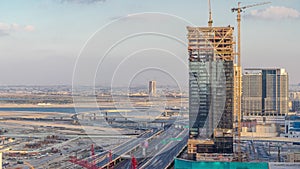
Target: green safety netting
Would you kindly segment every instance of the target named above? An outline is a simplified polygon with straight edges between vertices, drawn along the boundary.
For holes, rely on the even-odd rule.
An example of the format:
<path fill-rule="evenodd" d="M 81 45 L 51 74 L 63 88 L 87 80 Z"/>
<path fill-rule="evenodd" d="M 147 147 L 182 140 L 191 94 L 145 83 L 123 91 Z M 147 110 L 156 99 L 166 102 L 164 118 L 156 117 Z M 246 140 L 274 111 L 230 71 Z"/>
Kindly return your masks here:
<path fill-rule="evenodd" d="M 174 169 L 268 169 L 268 163 L 262 162 L 217 162 L 191 161 L 179 159 L 175 159 L 175 162 Z"/>

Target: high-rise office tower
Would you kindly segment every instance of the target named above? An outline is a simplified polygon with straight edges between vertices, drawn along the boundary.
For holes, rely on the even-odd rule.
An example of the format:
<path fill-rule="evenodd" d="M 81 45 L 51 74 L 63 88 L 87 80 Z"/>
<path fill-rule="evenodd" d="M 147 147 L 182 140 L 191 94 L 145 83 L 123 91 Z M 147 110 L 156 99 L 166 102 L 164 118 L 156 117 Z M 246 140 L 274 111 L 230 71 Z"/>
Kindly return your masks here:
<path fill-rule="evenodd" d="M 243 116 L 261 116 L 265 117 L 280 116 L 285 116 L 288 112 L 288 74 L 284 69 L 274 68 L 266 69 L 254 68 L 249 69 L 245 69 L 243 76 L 243 87 L 242 108 Z"/>
<path fill-rule="evenodd" d="M 149 81 L 149 96 L 155 96 L 156 94 L 156 81 Z"/>
<path fill-rule="evenodd" d="M 234 28 L 229 26 L 225 27 L 212 27 L 187 27 L 188 33 L 189 70 L 189 121 L 190 137 L 188 143 L 188 154 L 191 159 L 199 159 L 198 157 L 206 153 L 233 153 L 233 114 L 234 80 L 234 43 L 233 36 Z"/>

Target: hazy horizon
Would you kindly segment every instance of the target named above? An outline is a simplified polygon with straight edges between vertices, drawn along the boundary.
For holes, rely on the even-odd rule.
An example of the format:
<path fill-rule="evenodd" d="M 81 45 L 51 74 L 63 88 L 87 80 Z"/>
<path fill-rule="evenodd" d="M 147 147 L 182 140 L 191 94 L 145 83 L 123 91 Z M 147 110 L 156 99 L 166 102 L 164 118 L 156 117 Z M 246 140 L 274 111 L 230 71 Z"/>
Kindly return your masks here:
<path fill-rule="evenodd" d="M 142 84 L 146 81 L 154 79 L 164 84 L 187 86 L 188 82 L 188 53 L 185 45 L 187 32 L 186 26 L 206 26 L 208 18 L 207 0 L 192 0 L 188 1 L 172 0 L 161 1 L 155 0 L 151 1 L 131 0 L 124 1 L 110 0 L 95 0 L 89 1 L 67 0 L 51 0 L 39 1 L 29 0 L 24 3 L 20 0 L 0 1 L 0 51 L 1 55 L 0 70 L 0 86 L 11 85 L 71 85 L 74 76 L 74 85 L 86 85 L 90 86 L 95 83 L 105 86 L 125 86 Z M 298 31 L 300 24 L 300 3 L 296 0 L 272 0 L 272 4 L 247 9 L 243 14 L 242 25 L 242 63 L 244 68 L 251 67 L 276 67 L 285 68 L 289 75 L 291 85 L 300 83 L 298 73 L 299 51 L 296 44 L 300 38 Z M 237 2 L 233 0 L 221 1 L 212 0 L 214 26 L 224 26 L 231 25 L 235 27 L 236 35 L 236 14 L 231 12 L 231 8 L 237 6 Z M 264 1 L 262 0 L 253 2 L 243 0 L 241 5 L 247 5 Z M 125 39 L 112 49 L 104 56 L 110 47 L 125 37 Z"/>

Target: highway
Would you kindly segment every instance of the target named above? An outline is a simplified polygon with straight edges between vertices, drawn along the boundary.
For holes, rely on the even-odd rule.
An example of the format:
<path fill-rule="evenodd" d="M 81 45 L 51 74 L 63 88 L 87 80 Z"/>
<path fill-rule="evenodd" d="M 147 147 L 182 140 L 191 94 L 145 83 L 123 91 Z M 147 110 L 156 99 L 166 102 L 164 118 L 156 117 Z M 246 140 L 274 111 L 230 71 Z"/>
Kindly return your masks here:
<path fill-rule="evenodd" d="M 160 130 L 155 130 L 145 133 L 138 138 L 129 140 L 129 141 L 117 147 L 112 150 L 112 161 L 114 161 L 118 159 L 123 155 L 131 151 L 141 145 L 140 144 L 140 143 L 151 138 L 157 134 L 158 134 L 162 131 Z M 98 167 L 104 167 L 108 165 L 109 165 L 109 158 L 100 158 L 100 159 L 95 162 Z M 99 157 L 97 157 L 98 159 L 99 159 Z M 107 155 L 108 151 L 106 154 Z"/>
<path fill-rule="evenodd" d="M 179 154 L 186 145 L 188 136 L 188 128 L 178 127 L 178 125 L 174 125 L 169 128 L 165 130 L 150 130 L 142 134 L 136 138 L 130 140 L 116 147 L 111 150 L 111 156 L 112 162 L 117 161 L 118 164 L 113 168 L 118 169 L 123 169 L 130 168 L 131 162 L 130 155 L 134 154 L 138 161 L 138 168 L 148 168 L 159 167 L 165 168 L 171 164 L 176 156 Z M 107 150 L 90 157 L 83 159 L 89 162 L 96 164 L 100 168 L 104 168 L 109 166 L 109 151 Z M 143 152 L 142 143 L 146 141 L 144 140 L 148 140 L 148 148 Z M 182 125 L 186 125 L 184 121 Z"/>
<path fill-rule="evenodd" d="M 158 134 L 163 131 L 161 130 L 151 130 L 153 131 L 148 130 L 137 137 L 138 138 L 131 139 L 128 141 L 116 147 L 111 150 L 112 154 L 112 160 L 114 160 L 119 159 L 121 155 L 126 153 L 129 151 L 130 151 L 138 146 L 139 146 L 140 141 L 145 140 L 151 138 L 157 134 Z M 107 150 L 89 157 L 82 160 L 88 161 L 89 163 L 93 163 L 97 165 L 100 168 L 102 166 L 108 165 L 109 161 L 109 151 Z M 80 166 L 70 163 L 68 163 L 61 168 L 76 168 Z"/>
<path fill-rule="evenodd" d="M 170 142 L 153 156 L 152 158 L 147 160 L 146 163 L 139 165 L 141 169 L 148 169 L 157 168 L 164 169 L 168 167 L 173 161 L 176 156 L 183 150 L 186 145 L 188 138 L 188 129 L 184 129 L 176 138 L 182 138 L 182 140 L 178 142 L 176 141 L 172 141 Z"/>
<path fill-rule="evenodd" d="M 174 126 L 170 127 L 170 128 L 153 138 L 153 140 L 149 141 L 149 145 L 147 149 L 146 148 L 143 155 L 143 149 L 144 148 L 140 147 L 135 151 L 133 153 L 138 162 L 138 168 L 153 168 L 152 163 L 156 163 L 156 160 L 160 159 L 164 162 L 157 167 L 161 167 L 165 168 L 166 167 L 173 162 L 174 159 L 182 149 L 186 146 L 188 133 L 188 129 L 179 128 L 175 128 Z M 129 154 L 127 159 L 125 159 L 116 166 L 115 165 L 115 169 L 130 169 L 131 161 L 130 156 Z"/>

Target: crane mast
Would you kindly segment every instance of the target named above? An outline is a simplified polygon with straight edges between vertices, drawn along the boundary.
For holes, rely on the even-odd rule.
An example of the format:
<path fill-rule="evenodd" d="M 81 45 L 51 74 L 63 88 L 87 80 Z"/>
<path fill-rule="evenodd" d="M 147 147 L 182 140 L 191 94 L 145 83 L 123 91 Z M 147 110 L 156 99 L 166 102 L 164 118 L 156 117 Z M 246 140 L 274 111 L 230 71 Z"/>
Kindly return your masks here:
<path fill-rule="evenodd" d="M 249 5 L 241 7 L 241 2 L 238 2 L 238 7 L 236 8 L 231 8 L 232 12 L 237 12 L 237 19 L 238 35 L 238 39 L 237 58 L 237 70 L 236 68 L 235 73 L 236 79 L 235 77 L 236 83 L 235 81 L 236 89 L 236 103 L 235 101 L 236 106 L 236 110 L 235 115 L 237 115 L 238 126 L 237 130 L 238 138 L 238 144 L 237 142 L 238 148 L 238 161 L 242 161 L 241 148 L 240 142 L 241 138 L 241 105 L 242 85 L 242 77 L 241 58 L 241 12 L 245 11 L 243 10 L 245 9 L 258 6 L 265 5 L 270 3 L 272 2 L 265 2 L 257 4 Z"/>

